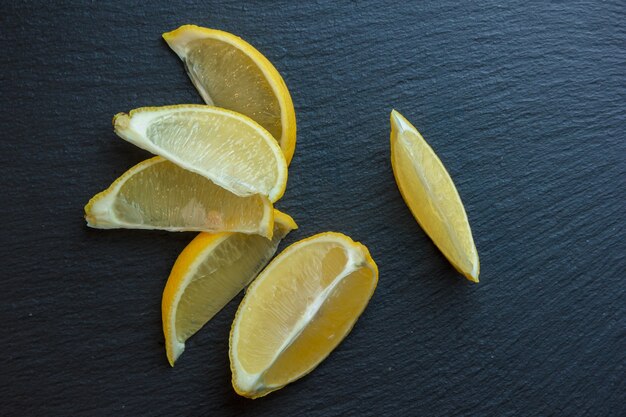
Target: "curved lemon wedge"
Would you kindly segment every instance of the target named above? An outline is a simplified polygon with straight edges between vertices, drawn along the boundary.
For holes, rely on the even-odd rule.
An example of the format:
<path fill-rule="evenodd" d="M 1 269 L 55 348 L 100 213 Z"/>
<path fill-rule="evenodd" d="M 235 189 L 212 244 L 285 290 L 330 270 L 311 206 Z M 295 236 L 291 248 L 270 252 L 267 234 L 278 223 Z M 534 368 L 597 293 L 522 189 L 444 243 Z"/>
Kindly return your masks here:
<path fill-rule="evenodd" d="M 298 227 L 290 216 L 275 210 L 274 237 L 270 240 L 261 236 L 236 233 L 221 233 L 215 234 L 201 233 L 181 252 L 174 265 L 164 290 L 162 304 L 162 315 L 167 357 L 172 367 L 184 350 L 186 340 L 194 334 L 247 285 L 253 280 L 274 254 L 280 241 L 292 230 Z"/>
<path fill-rule="evenodd" d="M 172 231 L 202 231 L 219 232 L 224 231 L 248 233 L 271 237 L 274 222 L 272 205 L 267 198 L 259 195 L 240 197 L 216 185 L 200 175 L 187 171 L 160 157 L 153 157 L 134 166 L 117 179 L 109 188 L 93 197 L 85 207 L 85 215 L 88 226 L 103 229 L 120 228 L 143 229 L 158 229 Z"/>
<path fill-rule="evenodd" d="M 184 25 L 173 31 L 162 34 L 165 40 L 171 48 L 181 59 L 191 80 L 206 103 L 233 110 L 246 115 L 256 121 L 273 135 L 281 146 L 288 163 L 292 160 L 296 141 L 296 119 L 291 96 L 280 74 L 265 56 L 241 38 L 227 32 L 190 25 Z"/>
<path fill-rule="evenodd" d="M 470 281 L 477 282 L 480 268 L 478 256 L 465 210 L 452 180 L 441 161 L 414 126 L 398 112 L 393 110 L 391 114 L 391 159 L 394 175 L 399 189 L 406 203 L 419 224 L 454 267 Z"/>
<path fill-rule="evenodd" d="M 231 329 L 230 354 L 233 387 L 238 394 L 252 398 L 260 397 L 278 389 L 312 371 L 342 340 L 349 332 L 365 308 L 375 289 L 378 278 L 378 270 L 366 247 L 339 233 L 328 232 L 316 235 L 291 245 L 273 260 L 250 286 L 238 310 Z"/>
<path fill-rule="evenodd" d="M 283 195 L 287 179 L 287 165 L 283 154 L 273 137 L 265 129 L 248 117 L 232 111 L 205 105 L 176 105 L 160 107 L 148 107 L 136 109 L 127 114 L 119 113 L 113 119 L 115 132 L 122 138 L 148 151 L 163 157 L 188 170 L 204 176 L 220 186 L 240 196 L 259 194 L 267 196 L 273 203 Z"/>

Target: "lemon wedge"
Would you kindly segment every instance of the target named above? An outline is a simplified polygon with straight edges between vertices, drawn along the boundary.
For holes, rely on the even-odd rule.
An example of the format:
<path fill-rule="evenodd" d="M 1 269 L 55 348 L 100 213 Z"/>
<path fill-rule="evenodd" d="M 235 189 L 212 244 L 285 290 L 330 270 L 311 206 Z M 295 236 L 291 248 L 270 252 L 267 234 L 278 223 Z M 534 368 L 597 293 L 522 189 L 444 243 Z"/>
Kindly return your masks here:
<path fill-rule="evenodd" d="M 247 285 L 253 280 L 274 254 L 281 240 L 292 230 L 298 227 L 290 216 L 275 210 L 274 215 L 275 220 L 273 238 L 270 240 L 260 236 L 235 233 L 219 233 L 215 234 L 201 233 L 182 251 L 175 263 L 169 277 L 163 294 L 162 309 L 163 327 L 167 357 L 172 367 L 185 348 L 185 341 L 194 334 Z"/>
<path fill-rule="evenodd" d="M 284 193 L 287 179 L 287 165 L 283 154 L 273 137 L 265 129 L 248 117 L 232 111 L 205 105 L 176 105 L 160 107 L 148 107 L 136 109 L 127 114 L 119 113 L 113 119 L 115 132 L 122 138 L 148 151 L 161 156 L 188 170 L 204 176 L 216 184 L 240 196 L 247 196 L 255 194 L 265 195 L 273 202 L 279 199 Z"/>
<path fill-rule="evenodd" d="M 444 255 L 458 271 L 471 281 L 478 282 L 479 270 L 480 269 L 478 256 L 465 210 L 459 195 L 449 174 L 440 160 L 415 127 L 397 111 L 393 110 L 391 114 L 391 161 L 397 185 L 405 201 L 416 220 Z"/>
<path fill-rule="evenodd" d="M 109 188 L 93 197 L 85 207 L 85 216 L 88 226 L 103 229 L 120 228 L 143 229 L 158 229 L 172 231 L 199 231 L 220 232 L 225 231 L 258 234 L 271 239 L 274 221 L 272 205 L 266 197 L 255 195 L 248 197 L 240 197 L 216 185 L 200 175 L 187 171 L 160 157 L 153 157 L 134 166 L 117 179 Z"/>
<path fill-rule="evenodd" d="M 278 389 L 312 371 L 347 335 L 365 308 L 375 289 L 378 278 L 378 270 L 366 247 L 339 233 L 328 232 L 316 235 L 291 245 L 273 260 L 249 287 L 239 307 L 231 329 L 230 354 L 233 387 L 238 394 L 252 398 L 260 397 Z"/>
<path fill-rule="evenodd" d="M 270 132 L 276 139 L 284 152 L 287 162 L 291 161 L 296 141 L 296 119 L 291 96 L 280 74 L 265 56 L 244 40 L 227 32 L 190 25 L 184 25 L 173 31 L 163 34 L 165 40 L 171 48 L 181 59 L 191 80 L 204 100 L 208 104 L 230 109 L 250 117 Z"/>

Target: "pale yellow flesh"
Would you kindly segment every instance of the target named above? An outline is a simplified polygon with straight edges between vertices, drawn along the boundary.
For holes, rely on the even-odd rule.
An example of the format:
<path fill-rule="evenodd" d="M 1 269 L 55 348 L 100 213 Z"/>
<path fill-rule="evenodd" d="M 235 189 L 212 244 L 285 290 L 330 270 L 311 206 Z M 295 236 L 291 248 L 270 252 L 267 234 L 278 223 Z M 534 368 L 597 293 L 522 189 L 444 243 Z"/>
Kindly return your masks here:
<path fill-rule="evenodd" d="M 240 196 L 259 194 L 266 196 L 273 202 L 283 195 L 287 179 L 287 166 L 282 152 L 273 137 L 264 129 L 250 118 L 234 112 L 216 107 L 201 105 L 175 105 L 177 106 L 151 107 L 135 109 L 128 114 L 122 113 L 116 115 L 113 122 L 116 133 L 124 139 L 138 146 L 167 159 L 188 170 L 203 176 L 220 186 Z"/>
<path fill-rule="evenodd" d="M 216 39 L 207 38 L 192 41 L 187 44 L 185 64 L 190 77 L 199 88 L 201 94 L 207 103 L 230 109 L 246 115 L 256 121 L 269 131 L 274 137 L 280 137 L 282 133 L 280 105 L 269 83 L 261 71 L 251 71 L 246 69 L 255 67 L 254 61 L 241 50 L 232 45 Z"/>
<path fill-rule="evenodd" d="M 397 184 L 406 203 L 420 225 L 455 268 L 471 281 L 478 282 L 479 270 L 479 259 L 463 204 L 451 178 L 442 163 L 414 126 L 409 123 L 401 114 L 394 110 L 391 115 L 391 153 L 392 165 Z"/>
<path fill-rule="evenodd" d="M 366 306 L 376 286 L 378 275 L 377 267 L 365 247 L 338 233 L 323 233 L 301 241 L 291 246 L 278 256 L 260 275 L 248 290 L 240 306 L 231 331 L 230 357 L 234 388 L 240 395 L 255 398 L 265 395 L 305 375 L 315 368 L 346 336 Z"/>
<path fill-rule="evenodd" d="M 271 240 L 259 236 L 234 233 L 209 234 L 201 232 L 181 253 L 172 270 L 164 291 L 162 304 L 163 326 L 168 360 L 172 366 L 184 350 L 186 340 L 199 330 L 252 280 L 274 255 L 280 241 L 293 229 L 297 227 L 290 217 L 277 211 L 273 236 Z"/>
<path fill-rule="evenodd" d="M 240 38 L 227 32 L 190 25 L 184 25 L 176 30 L 162 35 L 168 44 L 184 62 L 188 75 L 207 104 L 222 107 L 244 114 L 257 122 L 273 135 L 281 146 L 289 163 L 295 149 L 296 131 L 296 123 L 292 100 L 283 79 L 271 63 L 252 46 Z"/>
<path fill-rule="evenodd" d="M 262 196 L 240 197 L 214 184 L 200 175 L 187 171 L 160 157 L 155 157 L 141 163 L 130 169 L 117 180 L 106 190 L 93 197 L 84 209 L 89 227 L 108 229 L 112 228 L 157 229 L 172 231 L 180 231 L 239 232 L 271 236 L 273 225 L 273 208 L 268 199 Z"/>

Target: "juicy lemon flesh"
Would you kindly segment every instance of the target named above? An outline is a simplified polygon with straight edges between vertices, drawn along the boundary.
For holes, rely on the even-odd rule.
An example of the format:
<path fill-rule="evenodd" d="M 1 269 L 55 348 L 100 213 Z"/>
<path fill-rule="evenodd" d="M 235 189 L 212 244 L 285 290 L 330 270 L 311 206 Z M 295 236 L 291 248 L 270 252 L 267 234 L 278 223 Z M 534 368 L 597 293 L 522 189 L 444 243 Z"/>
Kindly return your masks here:
<path fill-rule="evenodd" d="M 92 226 L 98 227 L 98 222 L 119 227 L 137 228 L 189 230 L 218 232 L 223 231 L 237 231 L 251 233 L 263 233 L 268 227 L 268 211 L 271 211 L 271 205 L 263 196 L 240 197 L 214 184 L 202 176 L 185 170 L 157 156 L 151 164 L 129 176 L 122 184 L 110 207 L 102 213 L 97 209 L 97 205 L 108 204 L 108 198 L 98 199 L 88 206 L 88 220 L 92 211 L 96 213 Z"/>
<path fill-rule="evenodd" d="M 185 62 L 186 69 L 190 77 L 207 103 L 239 112 L 253 119 L 266 129 L 276 138 L 280 139 L 282 135 L 281 112 L 280 104 L 270 84 L 264 74 L 251 57 L 235 46 L 217 39 L 206 38 L 190 41 L 187 45 L 187 52 Z"/>
<path fill-rule="evenodd" d="M 113 207 L 116 217 L 128 223 L 167 227 L 180 224 L 212 231 L 233 230 L 255 230 L 263 220 L 264 210 L 261 197 L 239 197 L 216 185 L 199 175 L 185 170 L 166 160 L 150 169 L 143 170 L 128 180 L 120 190 L 119 196 Z"/>
<path fill-rule="evenodd" d="M 263 281 L 250 289 L 238 313 L 237 334 L 236 359 L 241 367 L 253 379 L 240 383 L 236 375 L 232 376 L 237 393 L 254 398 L 265 395 L 308 373 L 328 355 L 348 333 L 367 304 L 375 287 L 377 279 L 374 267 L 363 265 L 357 267 L 348 265 L 349 257 L 345 248 L 339 243 L 325 241 L 308 244 L 305 248 L 270 265 L 271 273 L 263 273 Z"/>
<path fill-rule="evenodd" d="M 297 376 L 306 374 L 339 344 L 355 323 L 355 318 L 359 316 L 365 308 L 372 292 L 373 278 L 373 271 L 367 268 L 362 268 L 353 272 L 339 282 L 326 298 L 315 316 L 294 342 L 288 347 L 284 351 L 263 377 L 264 385 L 270 387 L 280 387 L 290 382 Z"/>
<path fill-rule="evenodd" d="M 455 186 L 440 160 L 414 127 L 396 112 L 391 114 L 394 127 L 392 131 L 392 164 L 397 183 L 404 199 L 419 224 L 454 266 L 470 280 L 478 282 L 479 265 L 477 253 L 465 211 Z"/>
<path fill-rule="evenodd" d="M 258 287 L 248 301 L 248 305 L 254 305 L 254 315 L 250 314 L 244 315 L 239 325 L 239 332 L 249 336 L 239 340 L 239 356 L 241 363 L 248 373 L 256 374 L 263 371 L 272 361 L 275 355 L 289 339 L 291 330 L 297 327 L 298 323 L 305 315 L 307 309 L 345 267 L 347 258 L 342 248 L 334 244 L 317 243 L 307 248 L 309 257 L 289 257 L 272 270 L 272 274 L 265 279 L 263 287 Z"/>
<path fill-rule="evenodd" d="M 176 308 L 175 329 L 177 342 L 183 343 L 201 328 L 249 283 L 253 280 L 275 253 L 279 243 L 291 229 L 276 222 L 274 230 L 273 238 L 270 240 L 258 235 L 231 234 L 206 253 L 199 254 L 198 258 L 199 264 L 191 271 L 186 271 L 192 275 L 191 281 L 186 285 Z M 195 238 L 201 240 L 211 238 L 204 233 Z"/>
<path fill-rule="evenodd" d="M 212 113 L 212 117 L 207 117 L 207 113 L 190 110 L 173 112 L 154 118 L 146 131 L 147 139 L 169 155 L 175 155 L 176 160 L 184 160 L 185 164 L 209 175 L 237 194 L 244 195 L 259 193 L 269 195 L 276 183 L 276 174 L 279 169 L 275 156 L 260 137 L 259 131 L 248 124 L 239 123 L 228 114 Z M 250 179 L 254 179 L 254 184 L 250 183 Z"/>

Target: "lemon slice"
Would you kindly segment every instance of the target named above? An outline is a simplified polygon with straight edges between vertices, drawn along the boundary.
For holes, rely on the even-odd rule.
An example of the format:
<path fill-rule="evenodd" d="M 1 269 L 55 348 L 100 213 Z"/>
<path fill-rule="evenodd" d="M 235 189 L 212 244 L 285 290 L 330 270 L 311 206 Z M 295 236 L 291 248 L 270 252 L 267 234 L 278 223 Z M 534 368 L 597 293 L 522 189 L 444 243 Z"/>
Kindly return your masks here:
<path fill-rule="evenodd" d="M 200 234 L 182 251 L 175 263 L 164 290 L 162 304 L 163 328 L 165 339 L 167 357 L 172 367 L 184 350 L 186 340 L 194 334 L 247 285 L 253 280 L 274 254 L 280 241 L 292 230 L 298 227 L 290 216 L 275 210 L 274 234 L 271 240 L 259 236 L 236 233 Z"/>
<path fill-rule="evenodd" d="M 204 176 L 224 188 L 240 196 L 259 194 L 267 196 L 273 203 L 283 195 L 287 179 L 287 166 L 284 156 L 276 142 L 268 132 L 250 118 L 228 110 L 204 105 L 175 105 L 177 106 L 149 107 L 135 109 L 128 114 L 118 113 L 113 120 L 115 131 L 122 138 L 140 147 L 165 158 L 188 170 Z"/>
<path fill-rule="evenodd" d="M 252 398 L 260 397 L 280 388 L 312 371 L 347 335 L 366 306 L 374 291 L 378 278 L 378 270 L 366 247 L 339 233 L 328 232 L 319 234 L 291 245 L 273 260 L 251 285 L 239 307 L 231 329 L 230 354 L 233 387 L 238 394 Z"/>
<path fill-rule="evenodd" d="M 391 114 L 391 159 L 394 175 L 399 189 L 406 203 L 419 224 L 456 269 L 471 281 L 478 282 L 479 270 L 479 259 L 465 210 L 452 180 L 441 161 L 414 126 L 407 121 L 399 112 L 393 110 Z"/>
<path fill-rule="evenodd" d="M 201 231 L 220 232 L 224 231 L 248 233 L 271 237 L 274 222 L 272 205 L 267 198 L 257 195 L 246 197 L 239 197 L 216 185 L 200 175 L 187 171 L 160 157 L 154 157 L 138 164 L 130 169 L 121 176 L 106 190 L 93 197 L 85 207 L 85 215 L 88 226 L 102 229 L 121 228 L 144 229 L 158 229 L 172 231 Z"/>
<path fill-rule="evenodd" d="M 190 25 L 185 25 L 173 31 L 163 34 L 165 40 L 171 48 L 183 61 L 190 78 L 204 100 L 208 104 L 230 109 L 246 115 L 256 121 L 274 136 L 282 148 L 288 163 L 292 160 L 296 141 L 296 121 L 294 109 L 290 94 L 281 76 L 269 60 L 252 46 L 240 38 L 227 32 Z"/>

